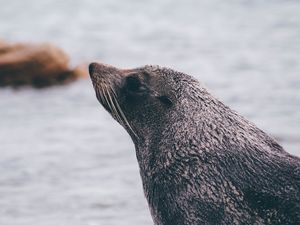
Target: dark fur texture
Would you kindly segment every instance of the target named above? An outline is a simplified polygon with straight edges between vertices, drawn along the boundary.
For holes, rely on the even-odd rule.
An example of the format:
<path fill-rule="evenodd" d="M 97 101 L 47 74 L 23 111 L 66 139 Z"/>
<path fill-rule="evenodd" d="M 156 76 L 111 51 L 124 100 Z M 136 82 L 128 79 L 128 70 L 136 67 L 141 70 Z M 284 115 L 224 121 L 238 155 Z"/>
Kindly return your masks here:
<path fill-rule="evenodd" d="M 135 144 L 138 163 L 145 193 L 155 225 L 242 224 L 300 224 L 300 161 L 297 157 L 290 155 L 272 138 L 211 95 L 202 87 L 200 83 L 190 76 L 170 69 L 156 66 L 147 66 L 130 70 L 121 70 L 107 65 L 92 63 L 90 67 L 90 73 L 97 96 L 101 103 L 128 132 Z M 120 106 L 119 110 L 116 104 Z"/>

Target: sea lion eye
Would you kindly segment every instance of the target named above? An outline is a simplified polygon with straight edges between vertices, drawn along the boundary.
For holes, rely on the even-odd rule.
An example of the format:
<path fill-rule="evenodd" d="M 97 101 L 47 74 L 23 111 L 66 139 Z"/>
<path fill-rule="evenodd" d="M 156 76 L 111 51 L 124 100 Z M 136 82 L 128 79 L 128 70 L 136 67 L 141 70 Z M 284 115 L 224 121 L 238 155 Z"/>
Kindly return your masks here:
<path fill-rule="evenodd" d="M 130 76 L 126 78 L 126 89 L 131 92 L 140 92 L 144 90 L 145 89 L 142 84 L 140 80 L 137 76 Z"/>

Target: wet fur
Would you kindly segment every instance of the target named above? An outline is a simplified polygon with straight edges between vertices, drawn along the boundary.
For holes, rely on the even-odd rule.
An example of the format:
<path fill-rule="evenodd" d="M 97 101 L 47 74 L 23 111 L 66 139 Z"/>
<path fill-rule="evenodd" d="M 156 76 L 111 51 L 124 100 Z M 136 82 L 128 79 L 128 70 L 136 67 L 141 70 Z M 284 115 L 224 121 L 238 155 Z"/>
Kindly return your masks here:
<path fill-rule="evenodd" d="M 100 76 L 106 73 L 105 82 L 116 90 L 116 98 L 134 132 L 140 137 L 135 136 L 127 125 L 121 123 L 131 136 L 135 144 L 137 157 L 144 190 L 154 222 L 158 225 L 238 224 L 300 224 L 300 161 L 297 157 L 290 155 L 272 138 L 208 93 L 199 82 L 190 76 L 170 69 L 153 66 L 147 66 L 127 72 L 110 67 L 94 65 L 91 75 L 96 92 L 99 87 L 95 77 Z M 139 95 L 129 93 L 123 81 L 133 73 L 138 74 L 141 84 L 145 90 Z"/>

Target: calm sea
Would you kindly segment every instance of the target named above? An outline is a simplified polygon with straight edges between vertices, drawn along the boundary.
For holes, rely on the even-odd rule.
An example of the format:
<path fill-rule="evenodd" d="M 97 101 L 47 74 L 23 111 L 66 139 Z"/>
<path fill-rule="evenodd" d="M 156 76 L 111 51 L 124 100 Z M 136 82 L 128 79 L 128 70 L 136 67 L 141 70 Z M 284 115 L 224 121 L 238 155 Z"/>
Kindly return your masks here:
<path fill-rule="evenodd" d="M 238 112 L 257 124 L 261 128 L 277 138 L 287 151 L 300 156 L 300 1 L 292 0 L 157 0 L 153 1 L 125 0 L 88 0 L 84 1 L 72 0 L 59 1 L 55 0 L 34 1 L 0 0 L 0 38 L 10 41 L 51 42 L 61 47 L 71 55 L 73 65 L 97 60 L 121 67 L 135 67 L 147 64 L 157 64 L 170 67 L 194 75 L 213 93 Z M 82 80 L 69 85 L 37 90 L 29 88 L 15 90 L 8 88 L 0 88 L 0 225 L 130 225 L 153 224 L 144 198 L 133 144 L 126 133 L 104 110 L 96 100 L 90 80 Z"/>

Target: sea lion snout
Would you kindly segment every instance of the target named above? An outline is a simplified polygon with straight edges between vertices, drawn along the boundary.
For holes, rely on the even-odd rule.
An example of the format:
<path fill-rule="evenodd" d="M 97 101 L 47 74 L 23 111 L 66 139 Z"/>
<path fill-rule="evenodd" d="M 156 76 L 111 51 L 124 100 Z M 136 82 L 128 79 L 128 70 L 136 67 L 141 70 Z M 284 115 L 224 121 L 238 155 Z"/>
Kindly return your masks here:
<path fill-rule="evenodd" d="M 96 67 L 99 65 L 95 62 L 91 63 L 89 65 L 89 73 L 91 77 L 94 73 L 96 69 Z"/>
<path fill-rule="evenodd" d="M 112 76 L 116 78 L 121 73 L 119 69 L 115 67 L 105 64 L 95 62 L 91 62 L 89 66 L 89 73 L 93 81 L 95 80 L 99 80 L 99 79 L 103 80 L 103 79 L 107 80 L 109 78 L 107 77 L 112 77 Z"/>
<path fill-rule="evenodd" d="M 91 77 L 93 77 L 97 75 L 100 76 L 98 75 L 103 75 L 109 73 L 113 67 L 112 67 L 108 65 L 103 64 L 95 62 L 91 62 L 93 63 L 90 63 L 89 68 L 89 73 Z"/>

